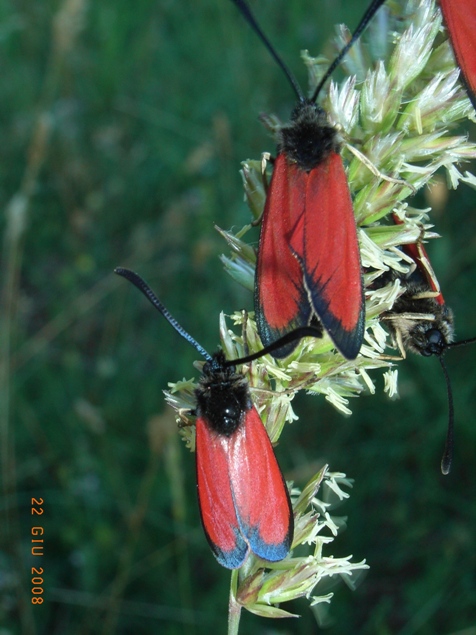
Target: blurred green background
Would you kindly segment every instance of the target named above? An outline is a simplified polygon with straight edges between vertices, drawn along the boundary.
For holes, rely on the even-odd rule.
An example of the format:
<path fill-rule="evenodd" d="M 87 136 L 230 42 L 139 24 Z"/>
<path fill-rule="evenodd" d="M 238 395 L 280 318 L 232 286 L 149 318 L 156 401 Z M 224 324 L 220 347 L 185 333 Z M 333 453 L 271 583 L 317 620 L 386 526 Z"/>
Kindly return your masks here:
<path fill-rule="evenodd" d="M 184 3 L 173 0 L 44 0 L 40 2 L 13 0 L 0 3 L 1 121 L 2 282 L 0 385 L 1 449 L 0 634 L 197 634 L 226 631 L 229 573 L 217 565 L 202 534 L 195 497 L 194 457 L 183 447 L 161 393 L 169 381 L 198 375 L 191 363 L 197 356 L 128 284 L 111 273 L 118 264 L 140 271 L 183 324 L 206 348 L 213 350 L 218 340 L 218 312 L 252 307 L 252 297 L 224 274 L 217 256 L 227 248 L 212 226 L 243 226 L 248 220 L 239 173 L 240 161 L 275 147 L 256 118 L 262 110 L 288 117 L 294 98 L 282 75 L 229 1 L 211 0 Z M 337 414 L 322 398 L 300 397 L 294 406 L 301 420 L 288 428 L 277 454 L 287 478 L 302 486 L 323 462 L 355 479 L 352 496 L 338 512 L 349 516 L 348 529 L 333 542 L 334 554 L 366 558 L 371 568 L 353 593 L 340 582 L 326 620 L 328 634 L 475 634 L 476 617 L 475 551 L 476 379 L 474 347 L 449 352 L 446 359 L 453 384 L 457 421 L 454 469 L 447 478 L 438 472 L 447 419 L 445 383 L 437 360 L 410 358 L 400 366 L 400 399 L 391 403 L 381 392 L 383 381 L 377 376 L 379 395 L 356 399 L 350 419 Z M 428 247 L 447 301 L 456 313 L 458 338 L 475 336 L 476 218 L 475 192 L 463 186 L 438 208 L 434 223 L 443 237 Z M 363 7 L 359 0 L 262 0 L 253 4 L 264 26 L 304 86 L 307 80 L 298 51 L 321 52 L 339 20 L 355 27 Z M 240 633 L 314 633 L 321 632 L 306 600 L 284 608 L 303 615 L 299 620 L 272 622 L 244 613 Z M 44 604 L 31 605 L 31 566 L 44 567 Z M 31 526 L 44 527 L 44 557 L 31 558 Z M 31 516 L 31 498 L 43 499 L 43 516 Z"/>

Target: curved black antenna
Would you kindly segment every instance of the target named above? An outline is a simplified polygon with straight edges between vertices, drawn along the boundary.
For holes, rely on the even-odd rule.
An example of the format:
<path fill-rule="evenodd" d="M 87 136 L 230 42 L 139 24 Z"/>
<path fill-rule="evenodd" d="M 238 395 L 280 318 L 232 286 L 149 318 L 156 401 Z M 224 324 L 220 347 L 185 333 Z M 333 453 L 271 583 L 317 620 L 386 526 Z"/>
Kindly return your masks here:
<path fill-rule="evenodd" d="M 232 0 L 266 47 L 286 76 L 300 102 L 305 101 L 302 91 L 296 79 L 290 70 L 276 51 L 254 17 L 249 7 L 244 0 Z M 373 0 L 362 18 L 350 40 L 339 53 L 330 66 L 314 91 L 310 101 L 315 101 L 323 86 L 364 30 L 376 12 L 386 0 Z"/>
<path fill-rule="evenodd" d="M 450 343 L 445 346 L 445 350 L 474 343 L 476 342 L 476 337 L 474 337 L 468 339 Z"/>
<path fill-rule="evenodd" d="M 197 351 L 208 361 L 212 361 L 213 357 L 179 324 L 164 305 L 157 297 L 146 282 L 136 273 L 125 268 L 119 267 L 114 269 L 114 273 L 127 279 L 142 292 L 151 303 L 166 319 L 180 335 L 196 348 Z M 278 349 L 292 342 L 307 336 L 322 337 L 322 330 L 312 326 L 303 326 L 295 329 L 257 352 L 241 358 L 225 361 L 224 367 L 228 367 L 253 361 Z"/>
<path fill-rule="evenodd" d="M 299 101 L 302 102 L 305 100 L 301 89 L 293 74 L 276 51 L 258 24 L 249 7 L 244 0 L 231 0 L 233 2 L 261 40 L 284 73 L 292 87 Z"/>
<path fill-rule="evenodd" d="M 438 356 L 445 377 L 447 389 L 448 405 L 449 414 L 448 423 L 447 435 L 446 437 L 444 451 L 441 462 L 441 471 L 443 475 L 449 474 L 451 467 L 453 457 L 454 441 L 454 409 L 452 389 L 447 369 L 442 357 Z"/>
<path fill-rule="evenodd" d="M 310 101 L 316 100 L 323 86 L 348 52 L 353 45 L 358 39 L 376 12 L 385 1 L 386 0 L 373 0 L 361 20 L 348 43 L 343 47 L 326 72 L 314 91 Z"/>
<path fill-rule="evenodd" d="M 214 358 L 179 324 L 157 297 L 148 285 L 139 275 L 132 271 L 121 267 L 118 267 L 113 270 L 118 275 L 124 277 L 137 287 L 146 297 L 151 303 L 164 317 L 181 336 L 185 338 L 209 363 Z"/>
<path fill-rule="evenodd" d="M 323 333 L 321 329 L 311 326 L 301 326 L 289 332 L 277 340 L 273 342 L 259 351 L 238 359 L 225 361 L 224 366 L 227 367 L 247 363 L 260 358 L 290 343 L 303 338 L 303 337 L 310 336 L 318 338 L 322 338 Z"/>
<path fill-rule="evenodd" d="M 453 457 L 454 443 L 454 409 L 452 389 L 446 366 L 441 355 L 438 356 L 438 357 L 444 373 L 447 389 L 449 414 L 447 434 L 443 456 L 441 462 L 441 468 L 442 474 L 447 475 L 450 471 Z M 476 337 L 450 343 L 445 346 L 445 351 L 449 349 L 470 344 L 476 342 Z"/>

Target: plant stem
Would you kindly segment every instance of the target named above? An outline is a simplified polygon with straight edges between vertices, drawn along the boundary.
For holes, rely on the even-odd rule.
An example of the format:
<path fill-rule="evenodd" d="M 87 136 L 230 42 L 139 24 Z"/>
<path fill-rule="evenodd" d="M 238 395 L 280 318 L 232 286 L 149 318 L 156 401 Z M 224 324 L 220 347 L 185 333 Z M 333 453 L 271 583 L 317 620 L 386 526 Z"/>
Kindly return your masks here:
<path fill-rule="evenodd" d="M 241 612 L 241 606 L 236 599 L 236 595 L 238 582 L 238 570 L 233 570 L 231 576 L 229 601 L 228 624 L 228 635 L 238 635 Z"/>

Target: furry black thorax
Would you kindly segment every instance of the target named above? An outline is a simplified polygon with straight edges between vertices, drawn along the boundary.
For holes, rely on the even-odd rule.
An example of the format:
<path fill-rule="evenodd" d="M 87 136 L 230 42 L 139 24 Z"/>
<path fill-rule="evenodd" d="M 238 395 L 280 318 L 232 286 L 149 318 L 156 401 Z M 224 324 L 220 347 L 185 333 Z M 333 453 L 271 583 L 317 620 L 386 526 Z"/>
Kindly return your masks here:
<path fill-rule="evenodd" d="M 197 402 L 197 416 L 203 418 L 213 431 L 225 436 L 231 436 L 237 429 L 243 421 L 247 411 L 252 407 L 252 403 L 247 380 L 241 373 L 237 373 L 234 366 L 224 367 L 225 357 L 223 352 L 219 351 L 213 355 L 212 360 L 205 363 L 199 385 L 194 392 Z"/>
<path fill-rule="evenodd" d="M 297 105 L 292 113 L 290 122 L 282 127 L 278 134 L 278 152 L 283 152 L 289 161 L 294 162 L 304 171 L 309 172 L 328 157 L 331 152 L 340 152 L 340 143 L 338 142 L 336 130 L 328 124 L 326 112 L 314 102 L 306 100 Z"/>

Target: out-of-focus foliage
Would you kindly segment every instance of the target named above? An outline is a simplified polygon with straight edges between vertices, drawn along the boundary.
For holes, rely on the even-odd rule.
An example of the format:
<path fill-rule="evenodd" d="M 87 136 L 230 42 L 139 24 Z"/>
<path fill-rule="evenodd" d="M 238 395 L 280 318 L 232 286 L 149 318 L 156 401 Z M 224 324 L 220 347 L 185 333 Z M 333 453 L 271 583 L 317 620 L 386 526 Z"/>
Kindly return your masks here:
<path fill-rule="evenodd" d="M 213 559 L 201 530 L 195 498 L 194 457 L 181 445 L 172 413 L 164 406 L 162 391 L 169 380 L 198 374 L 191 365 L 196 355 L 138 296 L 111 273 L 115 265 L 126 265 L 144 275 L 188 330 L 210 350 L 218 343 L 218 312 L 252 307 L 252 298 L 223 273 L 218 258 L 225 245 L 212 226 L 242 226 L 248 218 L 238 171 L 241 161 L 275 148 L 256 119 L 259 111 L 276 112 L 286 119 L 294 99 L 278 70 L 228 0 L 173 1 L 65 0 L 40 2 L 4 2 L 0 8 L 0 54 L 2 286 L 0 394 L 1 457 L 0 622 L 6 633 L 44 634 L 197 633 L 225 630 L 229 576 Z M 447 634 L 474 625 L 475 444 L 476 374 L 473 349 L 453 350 L 446 358 L 453 384 L 457 420 L 455 462 L 449 478 L 438 472 L 446 424 L 446 396 L 440 368 L 436 360 L 410 358 L 400 368 L 400 400 L 360 397 L 349 420 L 335 413 L 322 397 L 301 397 L 293 404 L 300 420 L 288 428 L 277 453 L 287 478 L 302 486 L 324 462 L 356 479 L 346 510 L 348 530 L 336 542 L 343 553 L 366 559 L 371 568 L 355 593 L 337 586 L 329 616 L 331 635 L 357 633 Z M 462 186 L 456 196 L 441 183 L 431 191 L 436 229 L 444 237 L 428 247 L 447 302 L 455 311 L 458 337 L 476 335 L 475 269 L 476 219 L 475 191 Z M 279 49 L 305 84 L 299 49 L 321 53 L 336 21 L 355 25 L 362 9 L 361 2 L 264 1 L 256 9 Z M 304 618 L 272 624 L 275 632 L 308 634 L 319 630 L 304 600 L 293 609 Z M 31 566 L 44 567 L 44 604 L 31 605 Z M 31 527 L 44 527 L 44 557 L 31 557 Z M 260 633 L 271 625 L 248 614 L 242 619 L 242 633 Z M 31 497 L 44 499 L 42 518 L 31 515 Z"/>

